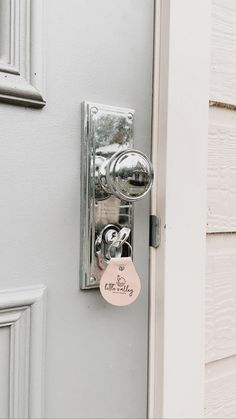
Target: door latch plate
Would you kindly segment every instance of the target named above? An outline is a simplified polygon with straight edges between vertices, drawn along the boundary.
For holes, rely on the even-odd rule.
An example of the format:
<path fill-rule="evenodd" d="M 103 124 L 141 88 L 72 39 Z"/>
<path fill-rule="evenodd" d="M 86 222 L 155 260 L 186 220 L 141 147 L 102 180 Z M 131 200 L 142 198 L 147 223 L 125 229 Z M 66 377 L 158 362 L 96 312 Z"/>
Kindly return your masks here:
<path fill-rule="evenodd" d="M 150 215 L 150 232 L 149 239 L 150 237 L 149 244 L 150 246 L 156 248 L 160 246 L 161 238 L 160 228 L 161 226 L 161 220 L 159 216 L 154 215 Z"/>

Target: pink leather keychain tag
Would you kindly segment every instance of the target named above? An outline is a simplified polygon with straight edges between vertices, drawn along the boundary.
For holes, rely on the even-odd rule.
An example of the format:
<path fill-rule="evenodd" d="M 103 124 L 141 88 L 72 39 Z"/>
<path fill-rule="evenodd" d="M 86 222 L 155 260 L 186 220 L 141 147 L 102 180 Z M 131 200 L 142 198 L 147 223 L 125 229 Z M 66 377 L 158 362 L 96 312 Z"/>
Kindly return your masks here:
<path fill-rule="evenodd" d="M 128 305 L 134 302 L 138 296 L 141 288 L 140 279 L 136 271 L 133 263 L 131 257 L 123 257 L 117 258 L 111 258 L 111 259 L 100 281 L 100 291 L 104 299 L 111 304 L 117 306 L 123 306 Z"/>

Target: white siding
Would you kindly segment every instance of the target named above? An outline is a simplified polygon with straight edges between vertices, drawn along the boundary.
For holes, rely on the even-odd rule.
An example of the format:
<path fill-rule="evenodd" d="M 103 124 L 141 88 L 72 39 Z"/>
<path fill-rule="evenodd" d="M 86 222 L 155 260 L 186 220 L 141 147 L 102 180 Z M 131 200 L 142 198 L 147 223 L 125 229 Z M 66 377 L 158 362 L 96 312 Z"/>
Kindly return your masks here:
<path fill-rule="evenodd" d="M 236 267 L 236 234 L 217 234 L 215 235 L 208 235 L 207 240 L 207 271 L 206 304 L 206 362 L 212 362 L 227 357 L 232 356 L 236 354 Z"/>
<path fill-rule="evenodd" d="M 210 107 L 209 121 L 208 166 L 208 203 L 207 232 L 236 232 L 236 111 L 220 108 Z M 235 54 L 236 56 L 236 47 Z"/>
<path fill-rule="evenodd" d="M 235 418 L 236 406 L 236 356 L 228 358 L 222 360 L 210 363 L 206 367 L 206 405 L 205 416 L 208 418 L 214 418 L 212 419 L 221 418 Z"/>
<path fill-rule="evenodd" d="M 206 297 L 206 373 L 205 414 L 206 418 L 236 418 L 236 412 L 236 0 L 212 0 L 211 72 L 211 78 L 210 101 L 212 101 L 209 114 L 208 170 L 207 244 L 207 274 Z"/>
<path fill-rule="evenodd" d="M 215 101 L 236 105 L 236 22 L 236 7 L 235 0 L 212 0 L 212 26 L 211 49 L 211 80 L 210 99 Z"/>

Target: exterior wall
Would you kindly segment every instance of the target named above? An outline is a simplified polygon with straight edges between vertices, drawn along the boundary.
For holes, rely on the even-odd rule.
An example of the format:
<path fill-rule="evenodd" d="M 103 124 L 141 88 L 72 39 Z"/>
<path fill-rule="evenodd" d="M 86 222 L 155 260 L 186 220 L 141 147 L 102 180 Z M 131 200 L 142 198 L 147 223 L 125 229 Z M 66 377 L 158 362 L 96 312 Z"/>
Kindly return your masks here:
<path fill-rule="evenodd" d="M 207 275 L 206 298 L 206 380 L 205 417 L 210 418 L 236 418 L 236 412 L 236 0 L 212 0 L 211 75 L 209 122 L 208 165 L 208 211 L 207 234 Z"/>

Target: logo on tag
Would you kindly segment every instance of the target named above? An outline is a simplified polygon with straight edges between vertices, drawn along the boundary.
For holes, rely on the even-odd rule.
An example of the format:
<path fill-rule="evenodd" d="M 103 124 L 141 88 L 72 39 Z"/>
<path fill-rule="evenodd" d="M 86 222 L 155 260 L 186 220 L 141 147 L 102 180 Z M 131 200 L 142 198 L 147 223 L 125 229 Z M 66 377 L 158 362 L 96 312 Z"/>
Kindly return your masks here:
<path fill-rule="evenodd" d="M 140 281 L 139 277 L 135 269 L 131 257 L 125 258 L 112 258 L 100 281 L 100 290 L 103 298 L 111 304 L 119 306 L 123 306 L 128 305 L 135 301 L 139 294 L 141 288 Z M 120 273 L 121 271 L 125 271 L 125 275 L 124 273 Z"/>
<path fill-rule="evenodd" d="M 117 284 L 118 286 L 122 286 L 125 285 L 126 281 L 125 278 L 124 278 L 119 275 L 117 275 Z"/>

